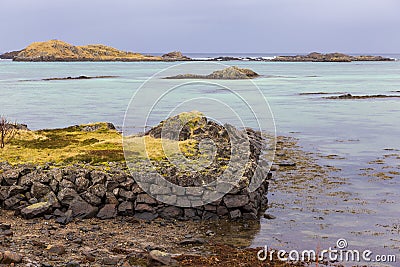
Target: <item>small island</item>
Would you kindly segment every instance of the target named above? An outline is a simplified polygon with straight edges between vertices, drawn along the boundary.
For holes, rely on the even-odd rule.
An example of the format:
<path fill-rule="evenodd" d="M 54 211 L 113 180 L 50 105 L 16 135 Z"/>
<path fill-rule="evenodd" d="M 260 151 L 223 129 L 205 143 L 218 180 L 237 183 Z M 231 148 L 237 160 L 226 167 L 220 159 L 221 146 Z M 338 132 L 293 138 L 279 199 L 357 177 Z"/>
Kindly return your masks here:
<path fill-rule="evenodd" d="M 245 79 L 249 79 L 259 77 L 259 74 L 249 69 L 241 68 L 240 68 L 236 66 L 232 66 L 224 69 L 215 71 L 210 74 L 206 75 L 190 74 L 182 74 L 174 76 L 167 77 L 164 79 L 221 79 L 230 80 Z"/>
<path fill-rule="evenodd" d="M 31 44 L 24 49 L 17 51 L 10 52 L 0 55 L 0 59 L 11 59 L 14 61 L 41 62 L 50 62 L 59 61 L 63 62 L 80 61 L 159 61 L 183 61 L 190 60 L 190 58 L 183 56 L 181 52 L 171 52 L 161 56 L 144 55 L 139 53 L 122 51 L 112 47 L 99 44 L 81 46 L 77 46 L 58 40 L 49 40 L 51 41 L 39 42 L 35 42 Z"/>

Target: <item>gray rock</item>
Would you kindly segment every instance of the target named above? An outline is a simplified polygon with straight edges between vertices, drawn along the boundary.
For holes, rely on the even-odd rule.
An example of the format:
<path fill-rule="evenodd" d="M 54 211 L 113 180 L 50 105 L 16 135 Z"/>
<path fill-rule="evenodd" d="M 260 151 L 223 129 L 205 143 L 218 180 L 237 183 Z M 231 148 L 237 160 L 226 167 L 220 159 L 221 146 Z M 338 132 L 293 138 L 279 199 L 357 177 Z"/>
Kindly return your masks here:
<path fill-rule="evenodd" d="M 4 207 L 7 209 L 13 209 L 17 208 L 22 200 L 25 199 L 25 196 L 21 194 L 17 194 L 9 198 L 4 201 Z"/>
<path fill-rule="evenodd" d="M 216 220 L 218 219 L 218 215 L 215 213 L 207 211 L 204 211 L 202 216 L 202 220 Z"/>
<path fill-rule="evenodd" d="M 244 212 L 242 215 L 243 219 L 246 220 L 258 220 L 258 218 L 256 214 L 257 213 L 249 212 Z"/>
<path fill-rule="evenodd" d="M 142 203 L 151 204 L 149 205 L 157 204 L 157 201 L 153 198 L 150 196 L 146 194 L 140 194 L 138 195 L 137 196 L 136 203 Z"/>
<path fill-rule="evenodd" d="M 135 182 L 132 178 L 126 178 L 126 181 L 121 183 L 120 182 L 121 187 L 122 187 L 128 190 L 131 190 L 132 186 L 136 183 Z"/>
<path fill-rule="evenodd" d="M 107 190 L 107 192 L 111 192 L 120 185 L 119 184 L 119 183 L 115 181 L 107 181 L 105 185 Z"/>
<path fill-rule="evenodd" d="M 51 208 L 51 204 L 48 202 L 38 202 L 40 203 L 33 204 L 26 207 L 21 210 L 21 215 L 26 219 L 30 219 L 36 217 L 41 216 L 49 212 Z"/>
<path fill-rule="evenodd" d="M 225 216 L 229 213 L 228 209 L 224 206 L 218 206 L 217 209 L 217 215 L 220 216 Z"/>
<path fill-rule="evenodd" d="M 91 205 L 79 197 L 77 197 L 70 203 L 69 208 L 72 212 L 72 217 L 76 218 L 85 219 L 95 217 L 98 211 L 98 208 Z"/>
<path fill-rule="evenodd" d="M 128 201 L 125 201 L 120 204 L 119 203 L 118 210 L 118 214 L 124 215 L 128 215 L 133 214 L 134 206 L 133 208 L 133 203 Z"/>
<path fill-rule="evenodd" d="M 58 192 L 58 186 L 59 184 L 57 180 L 53 179 L 52 179 L 49 184 L 50 187 L 53 192 Z"/>
<path fill-rule="evenodd" d="M 103 219 L 109 219 L 114 218 L 118 215 L 117 214 L 116 204 L 107 204 L 102 208 L 100 209 L 97 215 L 98 218 Z"/>
<path fill-rule="evenodd" d="M 116 197 L 115 197 L 113 193 L 109 192 L 107 192 L 106 195 L 106 202 L 104 203 L 109 204 L 119 204 L 119 202 Z"/>
<path fill-rule="evenodd" d="M 136 204 L 135 209 L 135 211 L 140 212 L 155 212 L 155 209 L 151 206 L 147 204 L 143 203 L 138 203 L 140 204 Z"/>
<path fill-rule="evenodd" d="M 17 185 L 13 185 L 9 187 L 8 193 L 6 198 L 9 197 L 11 197 L 18 194 L 24 194 L 26 190 L 24 187 Z"/>
<path fill-rule="evenodd" d="M 98 206 L 103 203 L 102 202 L 101 198 L 100 198 L 93 194 L 88 192 L 84 192 L 86 193 L 81 194 L 81 197 L 86 201 L 92 205 L 97 206 Z"/>
<path fill-rule="evenodd" d="M 144 220 L 149 221 L 156 219 L 158 216 L 158 214 L 157 213 L 147 212 L 136 212 L 134 216 L 135 218 Z"/>
<path fill-rule="evenodd" d="M 240 210 L 238 209 L 234 210 L 229 213 L 231 219 L 238 219 L 242 217 L 242 214 Z"/>
<path fill-rule="evenodd" d="M 40 199 L 42 202 L 46 202 L 50 203 L 53 208 L 60 208 L 61 206 L 54 192 L 51 191 L 48 193 Z"/>
<path fill-rule="evenodd" d="M 159 212 L 160 216 L 161 217 L 167 219 L 179 218 L 180 217 L 183 215 L 183 211 L 181 208 L 173 206 L 168 206 Z"/>
<path fill-rule="evenodd" d="M 249 201 L 249 199 L 247 195 L 226 195 L 223 199 L 225 204 L 227 208 L 233 208 L 245 206 Z"/>
<path fill-rule="evenodd" d="M 120 189 L 119 192 L 119 196 L 123 198 L 124 200 L 131 201 L 135 199 L 135 195 L 132 191 L 128 191 L 124 189 Z"/>
<path fill-rule="evenodd" d="M 20 176 L 20 173 L 21 169 L 9 169 L 11 170 L 7 170 L 2 173 L 2 177 L 6 184 L 10 186 L 16 184 L 17 181 Z"/>
<path fill-rule="evenodd" d="M 9 190 L 10 186 L 1 186 L 0 189 L 0 200 L 2 201 L 6 200 L 9 195 Z"/>
<path fill-rule="evenodd" d="M 89 192 L 97 196 L 98 197 L 102 198 L 104 197 L 107 190 L 106 189 L 104 185 L 102 184 L 98 184 L 94 185 L 90 187 L 89 186 L 88 192 Z"/>
<path fill-rule="evenodd" d="M 77 193 L 74 189 L 70 188 L 65 188 L 60 191 L 59 192 L 57 196 L 58 199 L 62 205 L 69 205 L 72 201 L 74 199 L 79 196 L 78 195 Z"/>
<path fill-rule="evenodd" d="M 56 212 L 54 212 L 55 217 L 56 216 L 59 216 L 55 221 L 60 224 L 65 225 L 72 221 L 73 220 L 72 211 L 73 210 L 69 210 L 64 213 L 60 212 L 56 214 Z"/>
<path fill-rule="evenodd" d="M 87 190 L 90 184 L 90 181 L 87 179 L 83 177 L 80 177 L 76 178 L 75 182 L 76 188 L 78 193 L 82 193 L 83 191 Z"/>
<path fill-rule="evenodd" d="M 45 195 L 51 191 L 49 187 L 48 186 L 43 184 L 39 182 L 33 182 L 32 185 L 30 193 L 31 193 L 32 197 L 34 197 L 38 199 L 42 198 Z"/>
<path fill-rule="evenodd" d="M 69 180 L 65 179 L 62 179 L 59 183 L 60 188 L 62 189 L 67 188 L 71 188 L 75 190 L 76 188 L 75 184 Z"/>
<path fill-rule="evenodd" d="M 104 173 L 100 171 L 95 171 L 97 170 L 90 172 L 90 178 L 93 185 L 100 184 L 105 184 L 105 183 L 107 179 L 107 175 Z"/>

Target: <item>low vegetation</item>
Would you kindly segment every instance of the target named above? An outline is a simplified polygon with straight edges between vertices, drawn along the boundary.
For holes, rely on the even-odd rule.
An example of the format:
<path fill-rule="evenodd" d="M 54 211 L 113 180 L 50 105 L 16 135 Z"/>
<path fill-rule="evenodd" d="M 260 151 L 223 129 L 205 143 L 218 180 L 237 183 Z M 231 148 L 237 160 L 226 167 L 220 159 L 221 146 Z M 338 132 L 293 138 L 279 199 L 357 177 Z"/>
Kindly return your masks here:
<path fill-rule="evenodd" d="M 10 140 L 9 144 L 0 150 L 0 162 L 5 161 L 11 164 L 21 164 L 25 163 L 42 164 L 49 162 L 59 165 L 65 165 L 77 163 L 103 164 L 109 162 L 119 162 L 124 161 L 124 155 L 122 143 L 122 135 L 117 130 L 109 128 L 107 123 L 96 123 L 84 125 L 73 126 L 61 129 L 40 130 L 36 131 L 20 130 L 16 130 L 14 138 Z M 163 149 L 176 146 L 176 141 L 169 140 L 162 142 L 161 139 L 149 136 L 141 137 L 134 136 L 129 138 L 130 146 L 129 150 L 135 157 L 140 158 L 148 157 L 153 160 L 159 161 L 167 158 Z M 194 140 L 179 141 L 179 148 L 185 155 L 190 156 L 196 153 L 197 142 Z M 142 146 L 145 140 L 146 147 L 146 153 L 143 152 Z"/>

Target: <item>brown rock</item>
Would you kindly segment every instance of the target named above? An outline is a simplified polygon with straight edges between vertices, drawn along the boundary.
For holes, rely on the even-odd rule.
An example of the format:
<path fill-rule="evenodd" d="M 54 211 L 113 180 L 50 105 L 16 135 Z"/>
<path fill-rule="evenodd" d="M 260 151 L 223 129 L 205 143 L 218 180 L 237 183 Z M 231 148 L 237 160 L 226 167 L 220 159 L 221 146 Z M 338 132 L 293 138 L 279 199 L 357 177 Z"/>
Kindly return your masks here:
<path fill-rule="evenodd" d="M 1 253 L 0 254 L 2 254 L 2 257 L 0 257 L 1 260 L 0 261 L 1 264 L 5 264 L 20 263 L 22 262 L 22 256 L 19 254 L 13 252 L 7 251 L 3 251 L 5 252 Z"/>
<path fill-rule="evenodd" d="M 55 244 L 57 245 L 50 245 L 45 249 L 50 253 L 60 255 L 64 254 L 66 251 L 64 246 L 60 244 Z"/>
<path fill-rule="evenodd" d="M 101 208 L 97 215 L 98 218 L 103 219 L 109 219 L 114 218 L 118 215 L 117 214 L 116 204 L 107 204 L 102 208 Z"/>
<path fill-rule="evenodd" d="M 22 209 L 21 212 L 21 216 L 25 218 L 25 219 L 29 219 L 46 214 L 51 208 L 52 207 L 50 203 L 48 202 L 38 202 L 40 203 L 33 204 Z"/>

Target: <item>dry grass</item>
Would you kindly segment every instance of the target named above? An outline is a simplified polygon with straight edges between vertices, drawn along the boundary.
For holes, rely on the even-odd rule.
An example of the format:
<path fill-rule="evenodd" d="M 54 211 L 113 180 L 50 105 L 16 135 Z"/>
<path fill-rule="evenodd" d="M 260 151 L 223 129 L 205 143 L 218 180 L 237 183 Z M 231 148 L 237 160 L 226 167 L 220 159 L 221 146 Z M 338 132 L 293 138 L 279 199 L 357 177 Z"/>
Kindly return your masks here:
<path fill-rule="evenodd" d="M 162 60 L 162 57 L 148 56 L 137 53 L 123 51 L 104 45 L 97 45 L 75 46 L 59 40 L 52 40 L 44 42 L 35 42 L 31 44 L 19 53 L 18 57 L 33 59 L 43 57 L 49 57 L 57 59 L 82 60 L 89 59 L 101 61 L 119 60 L 123 59 L 132 60 Z"/>
<path fill-rule="evenodd" d="M 112 162 L 120 162 L 125 160 L 122 145 L 122 135 L 115 130 L 108 129 L 106 122 L 86 125 L 74 126 L 62 129 L 41 130 L 35 131 L 28 131 L 18 130 L 14 138 L 5 148 L 0 150 L 0 161 L 6 161 L 12 164 L 20 164 L 24 163 L 43 164 L 50 162 L 60 165 L 78 163 L 90 163 L 92 164 Z M 124 140 L 130 145 L 126 151 L 130 155 L 139 159 L 147 157 L 156 161 L 167 159 L 166 150 L 168 155 L 173 155 L 180 152 L 189 157 L 197 154 L 197 144 L 196 140 L 176 141 L 157 139 L 149 136 L 141 137 L 133 136 Z M 89 132 L 83 130 L 86 126 L 98 126 L 97 131 Z"/>

